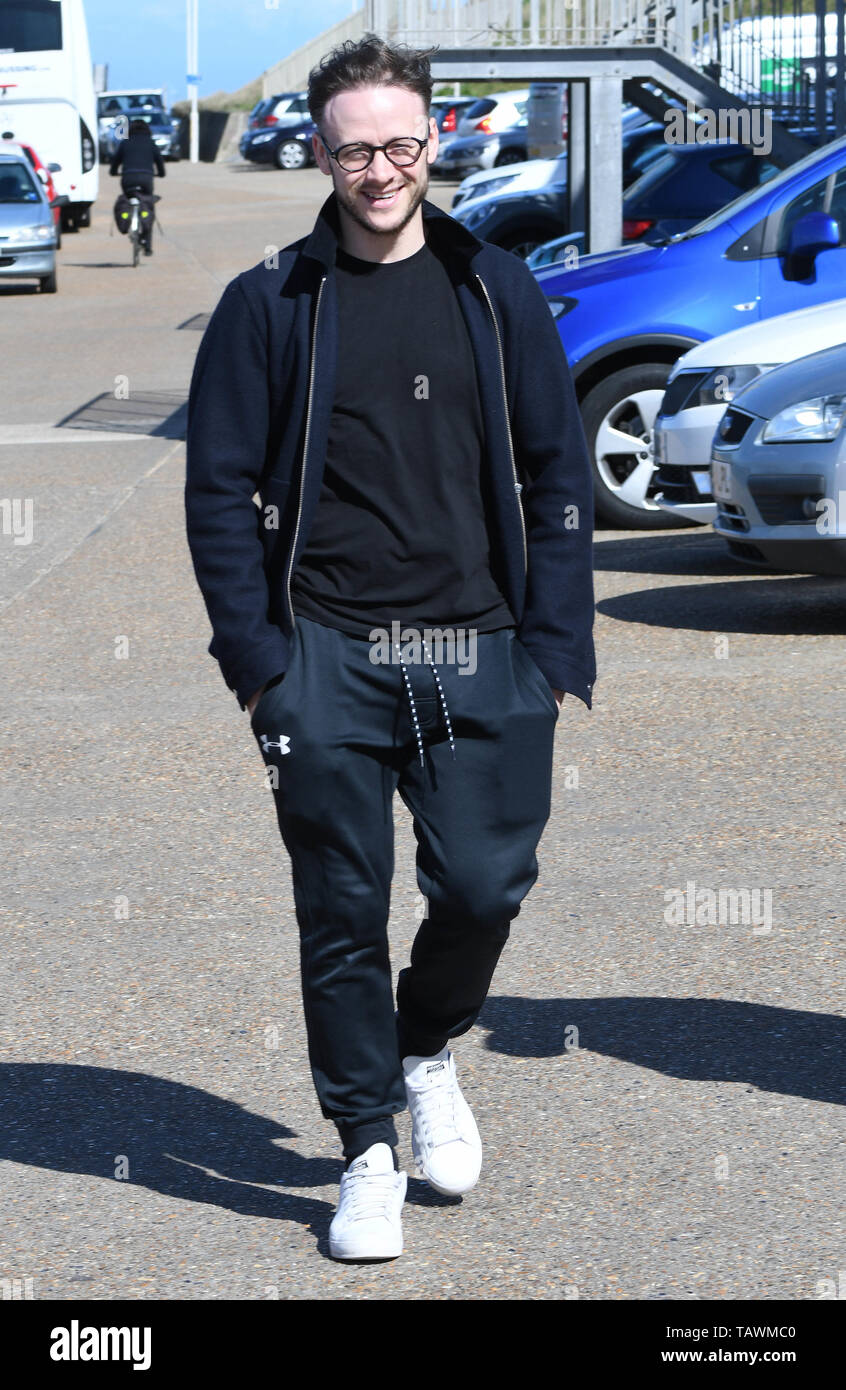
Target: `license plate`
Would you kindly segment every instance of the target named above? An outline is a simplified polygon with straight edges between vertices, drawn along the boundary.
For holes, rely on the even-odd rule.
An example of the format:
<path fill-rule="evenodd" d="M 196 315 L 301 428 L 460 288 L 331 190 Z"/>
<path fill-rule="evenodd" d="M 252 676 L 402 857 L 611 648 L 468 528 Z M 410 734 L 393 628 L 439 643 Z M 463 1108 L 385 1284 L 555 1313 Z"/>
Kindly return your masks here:
<path fill-rule="evenodd" d="M 725 461 L 713 460 L 711 468 L 711 476 L 714 499 L 725 501 L 731 501 L 733 497 L 731 467 Z"/>
<path fill-rule="evenodd" d="M 694 470 L 692 473 L 692 479 L 697 492 L 701 496 L 706 496 L 711 495 L 712 484 L 711 481 L 711 473 L 707 470 Z"/>

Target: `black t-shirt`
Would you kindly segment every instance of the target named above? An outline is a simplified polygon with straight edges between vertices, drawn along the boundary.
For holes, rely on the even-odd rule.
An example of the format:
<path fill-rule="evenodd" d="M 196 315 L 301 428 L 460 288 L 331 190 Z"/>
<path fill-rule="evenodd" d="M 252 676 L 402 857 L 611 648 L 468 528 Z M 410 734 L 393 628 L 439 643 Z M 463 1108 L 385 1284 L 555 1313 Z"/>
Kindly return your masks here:
<path fill-rule="evenodd" d="M 418 627 L 454 625 L 488 632 L 515 622 L 491 569 L 484 431 L 473 352 L 464 319 L 446 268 L 427 243 L 408 258 L 383 264 L 364 261 L 338 249 L 336 264 L 339 316 L 338 372 L 321 493 L 307 544 L 294 572 L 291 589 L 294 612 L 361 638 L 395 620 Z"/>

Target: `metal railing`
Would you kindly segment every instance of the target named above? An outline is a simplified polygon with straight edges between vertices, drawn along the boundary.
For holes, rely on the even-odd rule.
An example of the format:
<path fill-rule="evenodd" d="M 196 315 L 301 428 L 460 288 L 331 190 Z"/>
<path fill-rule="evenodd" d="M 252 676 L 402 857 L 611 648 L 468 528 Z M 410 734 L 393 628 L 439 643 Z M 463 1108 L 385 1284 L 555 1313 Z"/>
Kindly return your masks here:
<path fill-rule="evenodd" d="M 843 85 L 843 55 L 837 56 L 837 16 L 831 12 L 832 2 L 842 9 L 842 0 L 829 0 L 822 32 L 818 15 L 803 13 L 803 0 L 365 0 L 361 8 L 264 73 L 264 94 L 305 86 L 309 70 L 335 45 L 369 31 L 417 48 L 478 49 L 515 48 L 569 49 L 640 46 L 663 49 L 717 81 L 727 91 L 740 98 L 768 106 L 793 119 L 811 124 L 822 108 L 833 114 L 836 79 Z M 815 102 L 815 86 L 822 79 L 825 90 L 823 103 Z"/>

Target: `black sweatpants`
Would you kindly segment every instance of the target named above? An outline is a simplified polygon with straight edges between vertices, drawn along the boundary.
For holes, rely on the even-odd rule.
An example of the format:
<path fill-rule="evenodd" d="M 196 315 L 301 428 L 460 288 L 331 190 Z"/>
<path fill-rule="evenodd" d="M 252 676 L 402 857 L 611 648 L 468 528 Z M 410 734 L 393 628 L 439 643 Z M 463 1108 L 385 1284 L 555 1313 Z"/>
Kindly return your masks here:
<path fill-rule="evenodd" d="M 250 721 L 269 770 L 281 834 L 292 864 L 309 1060 L 321 1110 L 337 1126 L 348 1160 L 376 1142 L 398 1143 L 392 1116 L 406 1107 L 401 1057 L 432 1054 L 472 1027 L 481 1009 L 513 920 L 537 876 L 536 848 L 550 812 L 552 750 L 558 706 L 549 684 L 511 627 L 475 637 L 475 671 L 469 649 L 427 646 L 435 668 L 426 661 L 420 645 L 402 647 L 405 662 L 373 663 L 374 644 L 298 616 L 286 675 L 261 696 Z M 393 796 L 397 789 L 412 816 L 417 845 L 417 880 L 429 908 L 413 943 L 410 965 L 400 972 L 394 1009 L 387 929 L 394 858 Z"/>

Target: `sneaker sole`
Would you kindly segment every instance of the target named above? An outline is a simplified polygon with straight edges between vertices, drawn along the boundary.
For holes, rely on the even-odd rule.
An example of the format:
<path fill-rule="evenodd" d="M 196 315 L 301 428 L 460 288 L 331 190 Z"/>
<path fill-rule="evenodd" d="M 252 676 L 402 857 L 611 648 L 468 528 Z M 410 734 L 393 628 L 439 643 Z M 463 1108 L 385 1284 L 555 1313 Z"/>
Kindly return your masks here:
<path fill-rule="evenodd" d="M 446 1196 L 462 1196 L 471 1191 L 478 1184 L 481 1172 L 468 1185 L 458 1188 L 450 1188 L 441 1185 L 428 1175 L 421 1159 L 415 1159 L 415 1163 L 417 1175 L 439 1193 Z"/>
<path fill-rule="evenodd" d="M 330 1239 L 329 1246 L 330 1256 L 334 1259 L 344 1261 L 378 1261 L 398 1258 L 403 1252 L 403 1243 L 400 1241 L 399 1248 L 387 1245 L 381 1249 L 370 1246 L 365 1249 L 357 1249 L 343 1242 L 335 1243 Z"/>

